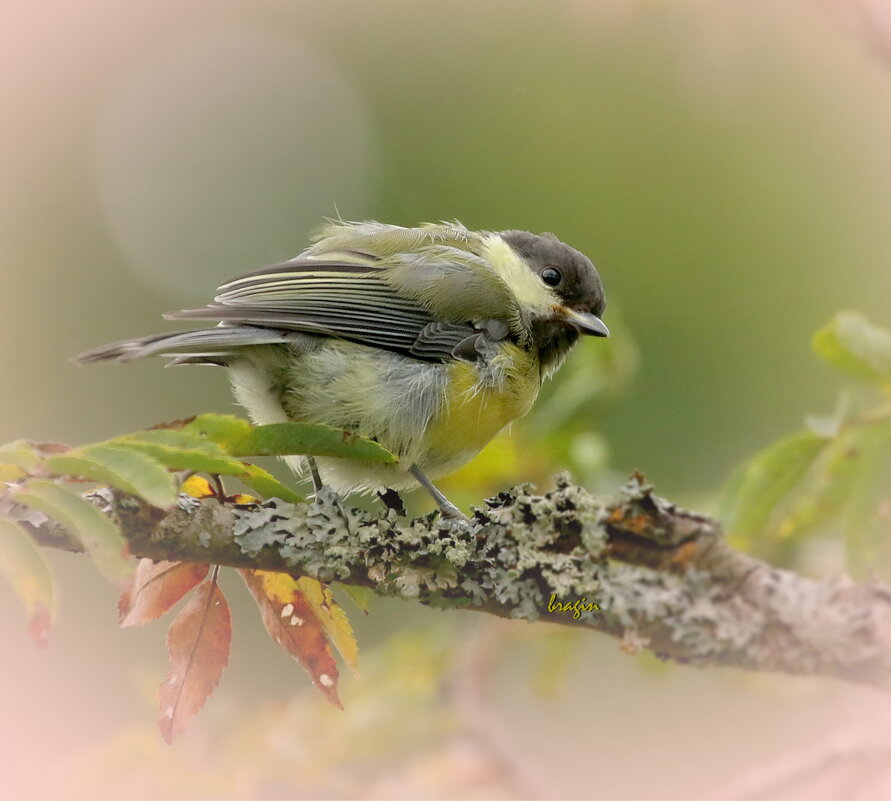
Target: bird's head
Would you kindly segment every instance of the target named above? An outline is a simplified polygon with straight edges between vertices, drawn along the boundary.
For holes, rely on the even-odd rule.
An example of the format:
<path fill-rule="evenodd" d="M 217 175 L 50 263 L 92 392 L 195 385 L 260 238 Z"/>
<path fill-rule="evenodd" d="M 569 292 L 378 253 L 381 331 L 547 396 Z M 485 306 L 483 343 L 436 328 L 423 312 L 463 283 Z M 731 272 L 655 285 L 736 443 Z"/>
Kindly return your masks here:
<path fill-rule="evenodd" d="M 500 236 L 520 257 L 539 282 L 540 286 L 529 285 L 527 309 L 533 342 L 539 351 L 544 372 L 549 374 L 559 366 L 569 349 L 581 334 L 608 337 L 610 332 L 601 319 L 606 304 L 603 284 L 593 263 L 585 255 L 562 242 L 550 233 L 538 235 L 523 231 L 512 230 L 501 232 Z"/>

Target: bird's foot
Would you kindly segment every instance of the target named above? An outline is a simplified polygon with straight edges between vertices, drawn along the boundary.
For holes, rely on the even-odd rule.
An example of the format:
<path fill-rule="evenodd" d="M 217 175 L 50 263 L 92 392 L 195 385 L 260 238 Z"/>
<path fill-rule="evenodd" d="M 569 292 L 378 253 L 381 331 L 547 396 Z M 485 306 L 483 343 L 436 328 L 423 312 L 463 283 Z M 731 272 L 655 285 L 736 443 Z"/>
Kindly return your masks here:
<path fill-rule="evenodd" d="M 461 523 L 469 529 L 470 523 L 470 519 L 457 507 L 448 500 L 445 496 L 426 476 L 417 465 L 412 465 L 409 470 L 423 488 L 432 496 L 436 503 L 443 521 L 448 521 L 457 523 Z"/>
<path fill-rule="evenodd" d="M 439 511 L 442 520 L 451 522 L 462 523 L 469 526 L 471 521 L 460 509 L 450 502 L 439 504 Z"/>

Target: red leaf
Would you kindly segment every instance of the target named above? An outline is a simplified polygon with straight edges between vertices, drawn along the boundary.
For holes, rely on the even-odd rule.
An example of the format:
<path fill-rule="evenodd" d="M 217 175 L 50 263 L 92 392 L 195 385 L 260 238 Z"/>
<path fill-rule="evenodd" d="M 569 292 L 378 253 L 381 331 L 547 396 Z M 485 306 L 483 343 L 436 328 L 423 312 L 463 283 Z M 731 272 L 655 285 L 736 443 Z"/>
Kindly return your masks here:
<path fill-rule="evenodd" d="M 143 625 L 158 618 L 170 609 L 206 576 L 210 565 L 204 564 L 162 561 L 157 563 L 149 559 L 141 559 L 132 578 L 130 586 L 122 593 L 118 604 L 121 627 Z"/>
<path fill-rule="evenodd" d="M 181 429 L 186 425 L 194 421 L 197 415 L 193 415 L 186 418 L 170 421 L 158 423 L 148 428 L 148 430 L 171 429 Z"/>
<path fill-rule="evenodd" d="M 239 571 L 258 605 L 266 630 L 275 641 L 289 652 L 306 669 L 316 686 L 329 701 L 339 708 L 343 708 L 337 693 L 338 672 L 324 628 L 303 593 L 293 585 L 293 579 L 283 574 L 241 569 Z M 280 582 L 275 587 L 265 579 L 275 582 L 278 576 L 284 576 L 288 581 L 287 585 Z"/>
<path fill-rule="evenodd" d="M 170 743 L 185 729 L 191 719 L 202 707 L 215 688 L 228 661 L 231 641 L 231 620 L 228 605 L 217 584 L 215 571 L 213 576 L 199 586 L 172 623 L 168 632 L 167 643 L 171 668 L 159 691 L 160 708 L 159 727 L 165 740 Z"/>
<path fill-rule="evenodd" d="M 41 456 L 45 456 L 64 453 L 70 450 L 70 446 L 64 443 L 52 442 L 32 443 L 33 447 Z"/>

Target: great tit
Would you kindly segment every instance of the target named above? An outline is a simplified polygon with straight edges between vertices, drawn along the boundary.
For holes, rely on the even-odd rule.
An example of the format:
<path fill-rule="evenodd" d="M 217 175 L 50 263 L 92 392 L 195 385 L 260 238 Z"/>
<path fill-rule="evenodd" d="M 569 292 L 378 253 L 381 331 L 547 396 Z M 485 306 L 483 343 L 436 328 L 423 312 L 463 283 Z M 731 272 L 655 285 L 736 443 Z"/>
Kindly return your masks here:
<path fill-rule="evenodd" d="M 101 347 L 75 357 L 75 362 L 129 361 L 158 353 L 173 357 L 171 364 L 218 365 L 229 369 L 235 397 L 256 424 L 295 421 L 326 424 L 372 438 L 399 457 L 396 465 L 371 467 L 345 459 L 288 457 L 289 465 L 298 472 L 309 466 L 317 491 L 323 481 L 340 493 L 386 486 L 401 490 L 420 482 L 434 498 L 443 516 L 464 517 L 429 480 L 448 474 L 472 458 L 504 427 L 529 412 L 544 381 L 559 368 L 580 335 L 610 336 L 601 318 L 605 305 L 602 282 L 590 259 L 549 233 L 471 231 L 458 223 L 424 224 L 411 229 L 377 222 L 336 222 L 326 223 L 308 248 L 291 260 L 248 273 L 221 286 L 212 304 L 165 315 L 166 319 L 218 320 L 216 327 L 130 339 Z"/>

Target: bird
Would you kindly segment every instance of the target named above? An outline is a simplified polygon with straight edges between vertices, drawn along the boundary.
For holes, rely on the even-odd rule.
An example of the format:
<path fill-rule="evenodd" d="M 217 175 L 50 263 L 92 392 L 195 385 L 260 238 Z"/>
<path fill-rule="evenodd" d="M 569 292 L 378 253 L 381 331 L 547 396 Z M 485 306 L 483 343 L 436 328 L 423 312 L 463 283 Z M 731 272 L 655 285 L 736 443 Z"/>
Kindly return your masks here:
<path fill-rule="evenodd" d="M 316 493 L 325 484 L 339 494 L 421 486 L 433 497 L 443 518 L 468 519 L 432 482 L 468 462 L 501 430 L 530 410 L 543 384 L 558 369 L 581 336 L 608 337 L 603 283 L 591 260 L 550 233 L 534 234 L 524 230 L 472 231 L 456 221 L 404 227 L 375 221 L 349 222 L 328 219 L 297 257 L 241 275 L 220 286 L 212 304 L 163 315 L 166 319 L 217 322 L 211 327 L 153 335 L 107 344 L 74 357 L 75 363 L 126 362 L 158 354 L 172 358 L 171 365 L 212 365 L 227 368 L 235 398 L 256 425 L 293 421 L 324 424 L 375 440 L 398 458 L 394 465 L 370 465 L 333 457 L 284 457 L 300 476 L 309 468 Z"/>

